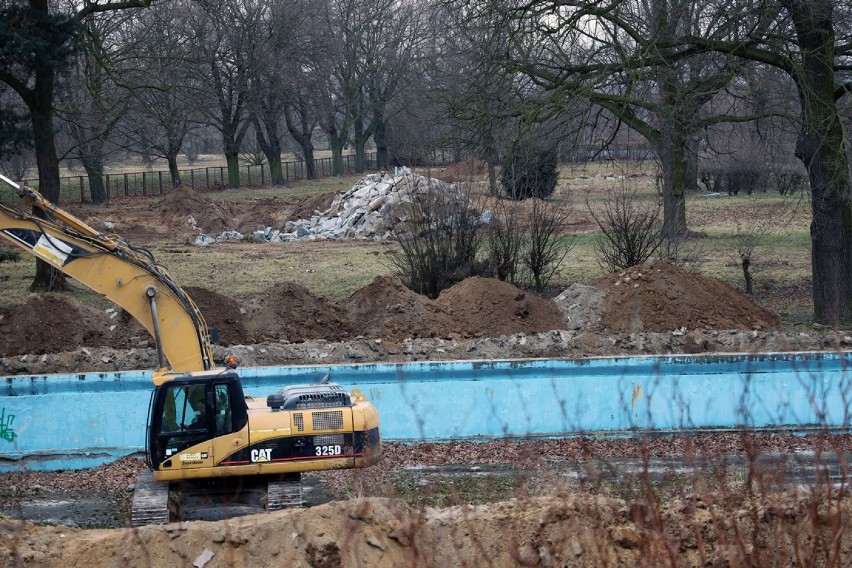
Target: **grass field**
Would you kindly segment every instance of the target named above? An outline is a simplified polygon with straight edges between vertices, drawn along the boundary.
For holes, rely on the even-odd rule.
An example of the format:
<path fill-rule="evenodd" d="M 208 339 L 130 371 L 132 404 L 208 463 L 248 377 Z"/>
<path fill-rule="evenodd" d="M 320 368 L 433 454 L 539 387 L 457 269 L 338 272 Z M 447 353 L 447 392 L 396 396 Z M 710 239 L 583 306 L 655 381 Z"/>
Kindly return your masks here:
<path fill-rule="evenodd" d="M 752 255 L 751 269 L 755 288 L 753 300 L 777 312 L 788 325 L 806 324 L 810 315 L 810 209 L 807 196 L 786 197 L 767 193 L 733 196 L 701 193 L 688 194 L 686 208 L 690 236 L 680 250 L 689 260 L 686 266 L 744 288 L 738 250 L 747 239 L 759 238 Z M 322 241 L 277 244 L 231 243 L 205 247 L 194 246 L 179 238 L 167 238 L 144 244 L 152 250 L 161 264 L 165 265 L 182 285 L 205 287 L 236 298 L 256 293 L 283 281 L 299 281 L 315 293 L 340 302 L 378 275 L 392 272 L 388 256 L 395 244 L 369 241 L 332 242 Z M 581 166 L 568 164 L 560 169 L 559 186 L 549 201 L 571 208 L 570 232 L 574 245 L 550 283 L 548 294 L 554 294 L 574 282 L 586 283 L 606 273 L 597 260 L 595 243 L 600 235 L 589 210 L 599 211 L 614 192 L 635 190 L 639 206 L 652 206 L 658 200 L 653 163 L 631 164 L 601 162 Z M 361 176 L 295 182 L 286 187 L 228 190 L 204 194 L 207 199 L 249 204 L 274 197 L 285 202 L 329 192 L 347 191 Z M 10 307 L 23 303 L 34 272 L 34 261 L 25 254 L 19 262 L 0 262 L 0 306 Z M 137 200 L 109 204 L 109 214 L 121 217 L 122 208 L 141 208 L 148 202 Z M 483 178 L 469 177 L 461 183 L 474 191 L 485 192 Z M 88 205 L 80 206 L 81 215 L 105 216 L 104 210 Z M 424 175 L 440 178 L 441 168 L 420 171 Z M 76 291 L 84 300 L 94 301 L 91 293 Z"/>

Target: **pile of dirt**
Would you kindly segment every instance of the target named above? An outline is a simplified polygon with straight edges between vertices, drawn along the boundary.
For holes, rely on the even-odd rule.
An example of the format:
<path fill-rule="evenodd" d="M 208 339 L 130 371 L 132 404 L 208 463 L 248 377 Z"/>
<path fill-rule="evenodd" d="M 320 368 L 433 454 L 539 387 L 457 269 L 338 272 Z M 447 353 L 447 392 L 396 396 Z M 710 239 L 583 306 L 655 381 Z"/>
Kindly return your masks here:
<path fill-rule="evenodd" d="M 167 220 L 172 223 L 174 228 L 183 227 L 190 227 L 194 233 L 213 234 L 219 234 L 226 230 L 235 229 L 238 209 L 235 205 L 222 201 L 214 201 L 189 188 L 182 187 L 169 192 L 160 200 L 149 207 L 160 219 Z"/>
<path fill-rule="evenodd" d="M 409 338 L 450 337 L 455 333 L 459 333 L 458 323 L 451 312 L 438 303 L 410 290 L 395 276 L 378 276 L 368 285 L 354 292 L 346 304 L 346 312 L 357 334 L 369 338 L 381 338 L 396 341 L 400 341 Z"/>
<path fill-rule="evenodd" d="M 286 340 L 292 342 L 299 342 L 312 339 L 325 339 L 329 341 L 339 341 L 349 338 L 352 334 L 352 326 L 343 307 L 331 301 L 313 294 L 304 286 L 290 282 L 282 282 L 267 289 L 249 302 L 246 328 L 252 341 L 257 342 Z"/>
<path fill-rule="evenodd" d="M 60 294 L 32 294 L 22 306 L 14 309 L 0 310 L 0 352 L 7 356 L 66 352 L 75 350 L 82 346 L 94 347 L 105 346 L 121 349 L 148 345 L 148 332 L 124 311 L 112 308 L 103 311 L 86 305 L 71 297 Z"/>
<path fill-rule="evenodd" d="M 288 219 L 306 219 L 325 211 L 329 209 L 337 196 L 337 192 L 330 192 L 321 194 L 304 197 L 292 205 L 288 215 Z"/>
<path fill-rule="evenodd" d="M 440 293 L 437 302 L 456 319 L 465 336 L 486 337 L 516 333 L 530 333 L 543 332 L 562 328 L 562 314 L 553 301 L 529 294 L 506 282 L 489 278 L 471 277 Z"/>
<path fill-rule="evenodd" d="M 773 330 L 781 327 L 778 316 L 760 307 L 726 283 L 718 279 L 684 271 L 665 261 L 655 261 L 598 278 L 593 284 L 605 291 L 606 295 L 598 329 L 621 333 L 630 333 L 646 331 L 663 332 L 681 329 L 750 330 Z"/>
<path fill-rule="evenodd" d="M 437 176 L 441 179 L 450 182 L 454 182 L 470 180 L 475 176 L 480 176 L 487 172 L 487 163 L 478 159 L 471 158 L 467 160 L 453 164 L 443 169 Z"/>
<path fill-rule="evenodd" d="M 215 329 L 220 343 L 224 345 L 233 345 L 246 344 L 250 338 L 245 325 L 245 317 L 239 304 L 236 300 L 215 292 L 199 287 L 186 287 L 184 289 L 199 308 L 211 332 Z"/>

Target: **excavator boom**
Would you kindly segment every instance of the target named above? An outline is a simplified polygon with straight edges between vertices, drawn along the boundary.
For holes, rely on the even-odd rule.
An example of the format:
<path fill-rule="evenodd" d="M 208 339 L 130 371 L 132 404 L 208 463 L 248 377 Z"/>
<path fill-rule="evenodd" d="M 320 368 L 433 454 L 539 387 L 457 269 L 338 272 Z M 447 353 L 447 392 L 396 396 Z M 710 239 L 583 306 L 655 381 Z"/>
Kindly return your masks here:
<path fill-rule="evenodd" d="M 0 235 L 120 306 L 138 321 L 156 339 L 160 368 L 181 372 L 209 370 L 214 363 L 206 324 L 198 308 L 162 266 L 158 265 L 148 251 L 132 246 L 121 238 L 100 233 L 86 223 L 51 203 L 35 190 L 15 183 L 0 174 L 0 179 L 12 186 L 23 200 L 44 214 L 45 219 L 0 203 Z"/>

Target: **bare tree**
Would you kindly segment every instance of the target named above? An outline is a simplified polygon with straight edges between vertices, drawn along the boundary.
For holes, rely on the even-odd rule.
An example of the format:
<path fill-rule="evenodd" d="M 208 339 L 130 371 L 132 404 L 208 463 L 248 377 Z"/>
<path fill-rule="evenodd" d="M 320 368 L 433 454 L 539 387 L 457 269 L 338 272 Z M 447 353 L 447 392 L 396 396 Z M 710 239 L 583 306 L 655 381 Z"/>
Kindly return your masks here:
<path fill-rule="evenodd" d="M 93 204 L 104 204 L 109 200 L 108 190 L 104 182 L 104 166 L 108 155 L 118 149 L 110 140 L 118 122 L 126 115 L 130 99 L 129 93 L 117 83 L 117 69 L 126 53 L 127 43 L 110 40 L 121 35 L 119 31 L 124 25 L 126 13 L 119 12 L 94 15 L 87 20 L 84 33 L 86 38 L 81 55 L 60 80 L 56 106 L 61 128 L 71 146 L 65 153 L 64 158 L 80 161 L 87 175 L 90 197 Z"/>
<path fill-rule="evenodd" d="M 511 79 L 513 85 L 526 84 L 528 114 L 561 113 L 571 98 L 584 98 L 590 102 L 590 122 L 597 128 L 600 119 L 605 121 L 610 142 L 620 132 L 622 123 L 643 137 L 655 148 L 661 163 L 665 230 L 686 232 L 687 228 L 684 192 L 687 185 L 695 186 L 696 180 L 687 181 L 689 171 L 695 173 L 695 134 L 713 122 L 751 120 L 752 116 L 700 113 L 728 85 L 738 72 L 738 60 L 732 55 L 667 51 L 672 41 L 684 34 L 702 36 L 711 32 L 707 24 L 709 6 L 689 0 L 650 0 L 646 2 L 627 2 L 620 0 L 594 1 L 508 0 L 482 5 L 459 0 L 469 21 L 492 20 L 497 13 L 501 18 L 499 41 L 509 47 L 497 51 L 502 53 L 502 74 Z"/>
<path fill-rule="evenodd" d="M 852 89 L 848 76 L 852 54 L 852 8 L 848 3 L 834 0 L 778 0 L 761 3 L 735 2 L 718 12 L 717 33 L 702 37 L 683 37 L 674 48 L 729 54 L 778 68 L 789 74 L 796 86 L 801 109 L 799 138 L 796 147 L 796 155 L 807 169 L 810 183 L 813 220 L 811 226 L 812 256 L 812 278 L 815 320 L 838 325 L 852 323 L 852 189 L 849 158 L 845 151 L 846 144 L 839 103 Z"/>
<path fill-rule="evenodd" d="M 74 4 L 68 12 L 57 9 L 58 5 L 42 0 L 34 0 L 25 4 L 17 2 L 5 4 L 0 11 L 0 80 L 18 94 L 30 112 L 34 147 L 39 178 L 39 188 L 46 198 L 54 203 L 58 201 L 60 188 L 58 155 L 56 149 L 55 128 L 53 111 L 57 76 L 74 56 L 82 24 L 91 15 L 103 12 L 145 7 L 149 6 L 151 0 L 123 0 Z M 45 262 L 37 261 L 36 275 L 31 286 L 35 290 L 58 290 L 66 288 L 64 276 Z"/>
<path fill-rule="evenodd" d="M 317 90 L 313 86 L 312 81 L 316 80 L 317 68 L 296 70 L 290 77 L 288 88 L 288 96 L 284 110 L 284 117 L 287 130 L 298 145 L 305 164 L 307 179 L 315 179 L 317 175 L 312 138 L 319 123 L 319 115 L 315 99 Z"/>
<path fill-rule="evenodd" d="M 743 274 L 745 291 L 748 293 L 753 293 L 753 279 L 751 271 L 752 258 L 757 247 L 764 239 L 770 229 L 769 225 L 764 223 L 760 225 L 749 224 L 746 228 L 738 223 L 734 236 L 734 244 L 735 252 Z"/>
<path fill-rule="evenodd" d="M 486 232 L 491 270 L 499 280 L 516 284 L 517 280 L 523 243 L 526 236 L 526 228 L 519 210 L 521 206 L 516 202 L 506 199 L 497 199 L 492 212 L 493 217 L 487 228 Z"/>
<path fill-rule="evenodd" d="M 285 182 L 281 156 L 285 136 L 291 125 L 288 115 L 292 110 L 300 79 L 305 69 L 310 68 L 315 60 L 315 54 L 323 52 L 313 25 L 319 4 L 310 0 L 301 0 L 296 2 L 286 3 L 269 2 L 268 15 L 261 22 L 262 35 L 257 38 L 257 62 L 252 69 L 252 88 L 254 95 L 251 100 L 254 132 L 257 143 L 265 156 L 270 168 L 270 176 L 272 184 L 281 184 Z M 311 149 L 309 178 L 313 178 L 313 158 Z M 312 133 L 307 134 L 308 143 Z"/>
<path fill-rule="evenodd" d="M 470 276 L 478 275 L 477 254 L 483 243 L 479 230 L 479 215 L 472 207 L 468 196 L 442 187 L 430 187 L 411 187 L 411 199 L 405 206 L 407 221 L 405 227 L 396 236 L 400 247 L 392 253 L 391 263 L 399 277 L 409 289 L 435 299 L 442 290 Z"/>
<path fill-rule="evenodd" d="M 123 43 L 138 56 L 128 58 L 120 68 L 121 83 L 131 92 L 130 107 L 125 120 L 120 121 L 117 128 L 131 150 L 142 151 L 166 159 L 172 188 L 180 186 L 182 182 L 177 158 L 184 149 L 184 143 L 188 135 L 197 125 L 197 113 L 193 100 L 199 80 L 185 28 L 174 23 L 186 19 L 188 7 L 184 2 L 174 1 L 167 3 L 158 3 L 144 14 L 123 26 Z"/>
<path fill-rule="evenodd" d="M 433 48 L 442 55 L 430 58 L 429 75 L 435 78 L 432 97 L 443 109 L 442 120 L 449 126 L 446 138 L 465 153 L 484 160 L 488 168 L 489 190 L 495 197 L 499 191 L 497 172 L 502 156 L 510 147 L 518 125 L 523 98 L 511 76 L 503 72 L 503 58 L 511 45 L 511 38 L 504 33 L 502 19 L 495 13 L 485 11 L 472 19 L 468 10 L 458 10 L 456 5 L 448 3 L 436 10 L 433 23 L 437 28 L 453 30 L 441 36 L 441 43 Z"/>
<path fill-rule="evenodd" d="M 243 140 L 252 123 L 252 98 L 255 93 L 251 80 L 257 60 L 257 48 L 264 20 L 268 15 L 268 6 L 260 0 L 246 2 L 235 0 L 218 0 L 194 5 L 188 10 L 189 18 L 184 24 L 192 33 L 193 58 L 200 63 L 200 80 L 193 95 L 202 122 L 217 129 L 220 135 L 228 171 L 228 185 L 235 188 L 240 186 L 240 174 L 239 155 Z"/>

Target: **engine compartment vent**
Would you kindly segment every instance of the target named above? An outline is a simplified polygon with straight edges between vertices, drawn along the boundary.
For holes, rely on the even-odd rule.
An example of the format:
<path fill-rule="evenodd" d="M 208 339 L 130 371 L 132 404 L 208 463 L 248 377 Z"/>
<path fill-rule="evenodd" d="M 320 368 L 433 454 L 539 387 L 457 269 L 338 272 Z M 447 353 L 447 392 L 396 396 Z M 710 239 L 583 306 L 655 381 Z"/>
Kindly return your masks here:
<path fill-rule="evenodd" d="M 340 385 L 332 383 L 324 384 L 298 385 L 284 387 L 276 393 L 267 396 L 267 404 L 273 411 L 332 408 L 352 406 L 350 395 Z"/>

